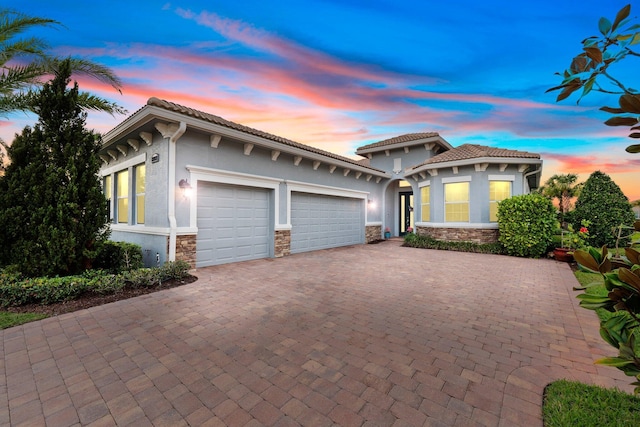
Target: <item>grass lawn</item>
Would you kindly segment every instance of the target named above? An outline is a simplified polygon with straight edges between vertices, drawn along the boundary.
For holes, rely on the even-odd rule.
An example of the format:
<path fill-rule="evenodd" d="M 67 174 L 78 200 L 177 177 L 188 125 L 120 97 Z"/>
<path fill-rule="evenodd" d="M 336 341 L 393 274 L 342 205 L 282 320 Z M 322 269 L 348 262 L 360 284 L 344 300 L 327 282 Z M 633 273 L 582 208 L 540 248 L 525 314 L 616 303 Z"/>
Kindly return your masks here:
<path fill-rule="evenodd" d="M 16 326 L 33 321 L 42 319 L 48 316 L 44 314 L 32 313 L 18 313 L 4 312 L 0 311 L 0 329 L 5 329 L 11 327 Z"/>
<path fill-rule="evenodd" d="M 563 380 L 559 380 L 549 385 L 545 391 L 545 396 L 543 404 L 543 418 L 545 427 L 563 427 L 567 426 L 596 427 L 635 427 L 640 426 L 640 398 L 615 390 Z"/>
<path fill-rule="evenodd" d="M 615 389 L 611 389 L 563 380 L 551 384 L 546 388 L 543 404 L 543 419 L 545 427 L 581 426 L 586 427 L 633 427 L 640 426 L 640 397 L 630 395 Z M 601 295 L 607 294 L 602 277 L 598 274 L 578 271 L 574 274 L 583 287 L 596 282 L 600 285 L 590 287 L 586 292 Z M 609 312 L 600 309 L 597 314 L 601 319 L 610 316 Z M 612 356 L 616 350 L 612 347 Z M 629 377 L 631 383 L 633 378 Z"/>

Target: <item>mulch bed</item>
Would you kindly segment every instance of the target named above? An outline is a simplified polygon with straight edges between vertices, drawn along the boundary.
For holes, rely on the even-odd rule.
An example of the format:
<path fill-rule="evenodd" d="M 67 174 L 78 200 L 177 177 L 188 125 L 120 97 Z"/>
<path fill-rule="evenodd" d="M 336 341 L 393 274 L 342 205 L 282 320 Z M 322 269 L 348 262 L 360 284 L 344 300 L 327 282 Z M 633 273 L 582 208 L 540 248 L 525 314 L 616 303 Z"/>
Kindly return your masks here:
<path fill-rule="evenodd" d="M 1 310 L 16 313 L 38 313 L 53 316 L 109 303 L 172 288 L 195 282 L 198 278 L 194 276 L 188 276 L 181 280 L 170 280 L 163 282 L 158 286 L 146 288 L 138 288 L 134 289 L 126 288 L 114 294 L 106 295 L 87 293 L 74 300 L 45 305 L 39 304 L 29 304 L 17 307 L 2 308 Z"/>

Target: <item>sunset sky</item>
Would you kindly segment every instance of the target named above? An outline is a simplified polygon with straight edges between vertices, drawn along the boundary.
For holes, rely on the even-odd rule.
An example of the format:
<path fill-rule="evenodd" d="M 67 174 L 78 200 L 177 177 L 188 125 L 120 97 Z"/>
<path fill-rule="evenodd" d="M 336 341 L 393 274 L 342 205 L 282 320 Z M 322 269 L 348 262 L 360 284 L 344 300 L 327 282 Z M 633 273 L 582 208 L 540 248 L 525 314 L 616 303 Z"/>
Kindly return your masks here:
<path fill-rule="evenodd" d="M 473 143 L 541 153 L 544 163 L 543 180 L 556 173 L 577 173 L 583 182 L 595 169 L 610 175 L 632 201 L 640 198 L 640 154 L 627 154 L 623 149 L 634 141 L 627 138 L 628 128 L 609 128 L 602 123 L 610 116 L 597 110 L 602 105 L 616 106 L 615 99 L 593 93 L 576 105 L 577 96 L 556 104 L 556 94 L 544 92 L 561 81 L 554 73 L 567 69 L 572 57 L 581 52 L 581 39 L 598 34 L 598 20 L 602 16 L 612 19 L 629 0 L 553 0 L 519 1 L 505 0 L 397 1 L 386 0 L 208 1 L 184 0 L 179 2 L 102 0 L 57 2 L 25 0 L 9 0 L 2 5 L 30 15 L 55 19 L 65 26 L 29 33 L 47 40 L 56 55 L 86 57 L 110 67 L 125 82 L 122 95 L 96 81 L 79 78 L 80 87 L 117 102 L 133 114 L 153 96 L 195 108 L 284 137 L 350 157 L 359 146 L 406 133 L 436 131 L 454 146 Z M 0 137 L 9 142 L 25 125 L 33 125 L 37 117 L 18 114 L 0 120 Z M 631 58 L 611 69 L 616 77 L 633 87 L 640 87 L 639 58 Z M 87 127 L 105 133 L 127 117 L 90 113 Z M 640 16 L 640 2 L 632 3 L 631 16 Z"/>

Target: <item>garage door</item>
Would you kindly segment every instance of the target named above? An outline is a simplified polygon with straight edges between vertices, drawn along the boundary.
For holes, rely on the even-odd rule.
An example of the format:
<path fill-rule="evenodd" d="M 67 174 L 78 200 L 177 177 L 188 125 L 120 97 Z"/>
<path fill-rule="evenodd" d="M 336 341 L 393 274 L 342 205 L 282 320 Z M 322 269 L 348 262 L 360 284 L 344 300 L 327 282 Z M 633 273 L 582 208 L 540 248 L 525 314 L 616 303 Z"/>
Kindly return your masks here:
<path fill-rule="evenodd" d="M 198 231 L 196 249 L 196 267 L 200 267 L 246 260 L 269 257 L 272 238 L 270 230 L 270 190 L 248 187 L 198 182 L 198 198 L 197 221 Z"/>
<path fill-rule="evenodd" d="M 291 200 L 291 252 L 295 253 L 341 246 L 364 243 L 364 209 L 362 200 L 350 198 L 328 196 L 293 192 Z"/>

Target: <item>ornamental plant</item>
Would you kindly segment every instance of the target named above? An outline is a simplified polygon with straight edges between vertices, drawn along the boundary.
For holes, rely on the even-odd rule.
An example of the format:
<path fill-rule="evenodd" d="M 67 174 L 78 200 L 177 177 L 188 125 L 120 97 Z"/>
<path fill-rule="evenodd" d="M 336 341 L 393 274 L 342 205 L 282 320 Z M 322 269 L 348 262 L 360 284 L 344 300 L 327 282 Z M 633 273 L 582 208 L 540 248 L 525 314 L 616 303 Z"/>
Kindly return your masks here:
<path fill-rule="evenodd" d="M 581 249 L 586 249 L 589 236 L 589 231 L 590 221 L 586 220 L 582 220 L 581 226 L 576 232 L 573 226 L 569 224 L 566 231 L 562 230 L 562 240 L 561 238 L 562 247 L 572 250 Z"/>
<path fill-rule="evenodd" d="M 527 194 L 512 197 L 499 202 L 498 209 L 499 240 L 504 248 L 506 254 L 514 256 L 538 258 L 546 254 L 553 240 L 553 234 L 556 229 L 556 210 L 551 201 L 547 198 L 539 194 Z"/>
<path fill-rule="evenodd" d="M 585 292 L 579 295 L 580 305 L 584 308 L 594 310 L 605 310 L 613 314 L 601 317 L 600 326 L 600 335 L 609 344 L 618 350 L 618 356 L 608 357 L 596 361 L 597 364 L 616 367 L 629 376 L 635 377 L 637 381 L 633 382 L 635 394 L 640 394 L 640 251 L 634 248 L 626 248 L 624 258 L 625 266 L 614 269 L 616 263 L 612 262 L 612 258 L 605 245 L 601 250 L 590 248 L 586 250 L 575 250 L 574 257 L 581 268 L 602 275 L 607 293 L 606 297 Z M 634 224 L 635 230 L 640 231 L 640 220 Z M 586 290 L 585 287 L 577 290 Z"/>

